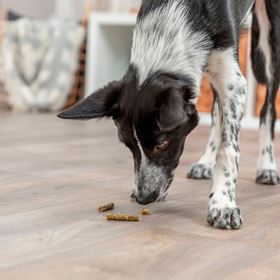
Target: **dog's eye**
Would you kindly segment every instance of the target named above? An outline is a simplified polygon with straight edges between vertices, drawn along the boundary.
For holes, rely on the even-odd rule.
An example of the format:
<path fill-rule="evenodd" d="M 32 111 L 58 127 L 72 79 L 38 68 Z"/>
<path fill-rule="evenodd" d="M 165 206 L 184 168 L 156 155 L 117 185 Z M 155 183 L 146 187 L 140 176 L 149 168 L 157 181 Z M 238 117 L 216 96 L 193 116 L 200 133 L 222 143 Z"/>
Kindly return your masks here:
<path fill-rule="evenodd" d="M 168 147 L 169 143 L 169 142 L 170 141 L 166 140 L 160 144 L 159 144 L 155 146 L 155 151 L 160 151 L 164 150 Z"/>

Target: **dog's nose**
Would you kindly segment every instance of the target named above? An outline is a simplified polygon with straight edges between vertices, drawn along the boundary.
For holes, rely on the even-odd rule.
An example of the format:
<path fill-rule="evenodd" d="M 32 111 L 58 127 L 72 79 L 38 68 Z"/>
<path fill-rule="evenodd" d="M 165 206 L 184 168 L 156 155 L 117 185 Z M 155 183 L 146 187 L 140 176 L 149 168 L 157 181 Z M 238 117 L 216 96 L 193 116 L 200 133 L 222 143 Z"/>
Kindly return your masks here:
<path fill-rule="evenodd" d="M 148 194 L 137 195 L 136 198 L 137 203 L 142 204 L 140 205 L 145 205 L 155 202 L 158 198 L 158 194 L 156 191 Z"/>

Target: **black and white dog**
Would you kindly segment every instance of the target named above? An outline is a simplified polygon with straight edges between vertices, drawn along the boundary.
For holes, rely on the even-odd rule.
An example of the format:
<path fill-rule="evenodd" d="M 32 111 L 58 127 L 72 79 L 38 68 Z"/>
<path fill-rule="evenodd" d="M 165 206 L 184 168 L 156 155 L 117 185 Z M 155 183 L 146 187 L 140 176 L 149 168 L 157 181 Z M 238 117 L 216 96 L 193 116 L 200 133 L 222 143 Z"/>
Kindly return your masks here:
<path fill-rule="evenodd" d="M 120 139 L 133 153 L 135 166 L 135 182 L 132 195 L 139 204 L 146 204 L 165 199 L 176 168 L 183 150 L 186 137 L 197 125 L 199 120 L 196 105 L 203 71 L 207 74 L 216 96 L 213 115 L 214 119 L 208 146 L 204 155 L 198 163 L 193 165 L 188 175 L 193 178 L 210 178 L 213 170 L 213 186 L 208 207 L 207 222 L 217 228 L 228 229 L 239 229 L 242 224 L 241 213 L 235 202 L 235 188 L 237 180 L 239 160 L 239 144 L 240 124 L 244 110 L 246 95 L 246 81 L 241 72 L 238 60 L 239 37 L 242 23 L 249 10 L 253 7 L 252 59 L 256 79 L 267 86 L 266 101 L 261 113 L 260 140 L 260 156 L 257 174 L 257 182 L 267 184 L 277 184 L 279 181 L 273 147 L 274 129 L 276 115 L 274 102 L 280 79 L 280 0 L 143 0 L 134 32 L 130 66 L 122 80 L 112 82 L 73 107 L 61 113 L 59 117 L 67 119 L 85 119 L 109 117 L 115 121 Z"/>

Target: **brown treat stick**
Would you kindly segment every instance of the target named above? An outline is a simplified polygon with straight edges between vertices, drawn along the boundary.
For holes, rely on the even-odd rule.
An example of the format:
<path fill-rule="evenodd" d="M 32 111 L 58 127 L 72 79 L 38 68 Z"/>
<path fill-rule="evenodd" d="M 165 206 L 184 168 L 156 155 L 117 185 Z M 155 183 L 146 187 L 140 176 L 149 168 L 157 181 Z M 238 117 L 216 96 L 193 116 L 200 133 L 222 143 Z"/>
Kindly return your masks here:
<path fill-rule="evenodd" d="M 110 214 L 108 215 L 107 216 L 107 220 L 110 221 L 120 221 L 135 222 L 139 222 L 140 220 L 139 216 L 127 215 L 118 215 Z"/>
<path fill-rule="evenodd" d="M 142 209 L 141 213 L 143 214 L 141 215 L 151 215 L 151 213 L 149 209 Z"/>
<path fill-rule="evenodd" d="M 115 206 L 114 203 L 109 203 L 109 204 L 102 206 L 101 206 L 96 209 L 100 212 L 103 212 L 108 211 L 114 209 Z"/>

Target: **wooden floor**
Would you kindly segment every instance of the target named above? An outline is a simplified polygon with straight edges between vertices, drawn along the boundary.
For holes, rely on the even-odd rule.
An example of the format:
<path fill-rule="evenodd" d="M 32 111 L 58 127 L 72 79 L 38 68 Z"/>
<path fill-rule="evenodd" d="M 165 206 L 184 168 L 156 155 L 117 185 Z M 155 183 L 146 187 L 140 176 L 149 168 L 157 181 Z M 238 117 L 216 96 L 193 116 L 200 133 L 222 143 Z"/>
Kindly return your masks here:
<path fill-rule="evenodd" d="M 206 142 L 208 128 L 199 128 L 189 139 L 167 201 L 149 206 L 153 214 L 148 217 L 143 217 L 140 223 L 128 223 L 107 222 L 104 215 L 96 212 L 96 207 L 104 203 L 113 201 L 117 204 L 116 213 L 127 213 L 138 214 L 142 207 L 129 200 L 133 171 L 131 156 L 128 150 L 118 143 L 115 129 L 111 123 L 104 121 L 76 122 L 59 120 L 55 116 L 45 115 L 16 115 L 1 113 L 0 119 L 0 280 L 21 279 L 27 280 L 86 279 L 134 280 L 141 279 L 163 280 L 190 279 L 280 279 L 280 186 L 259 186 L 254 183 L 255 169 L 257 158 L 257 132 L 242 131 L 242 145 L 241 174 L 238 185 L 237 198 L 243 211 L 245 224 L 241 231 L 223 231 L 211 228 L 206 223 L 206 210 L 211 181 L 194 181 L 185 179 L 186 167 L 199 158 Z M 280 150 L 280 145 L 277 144 L 278 155 Z"/>

